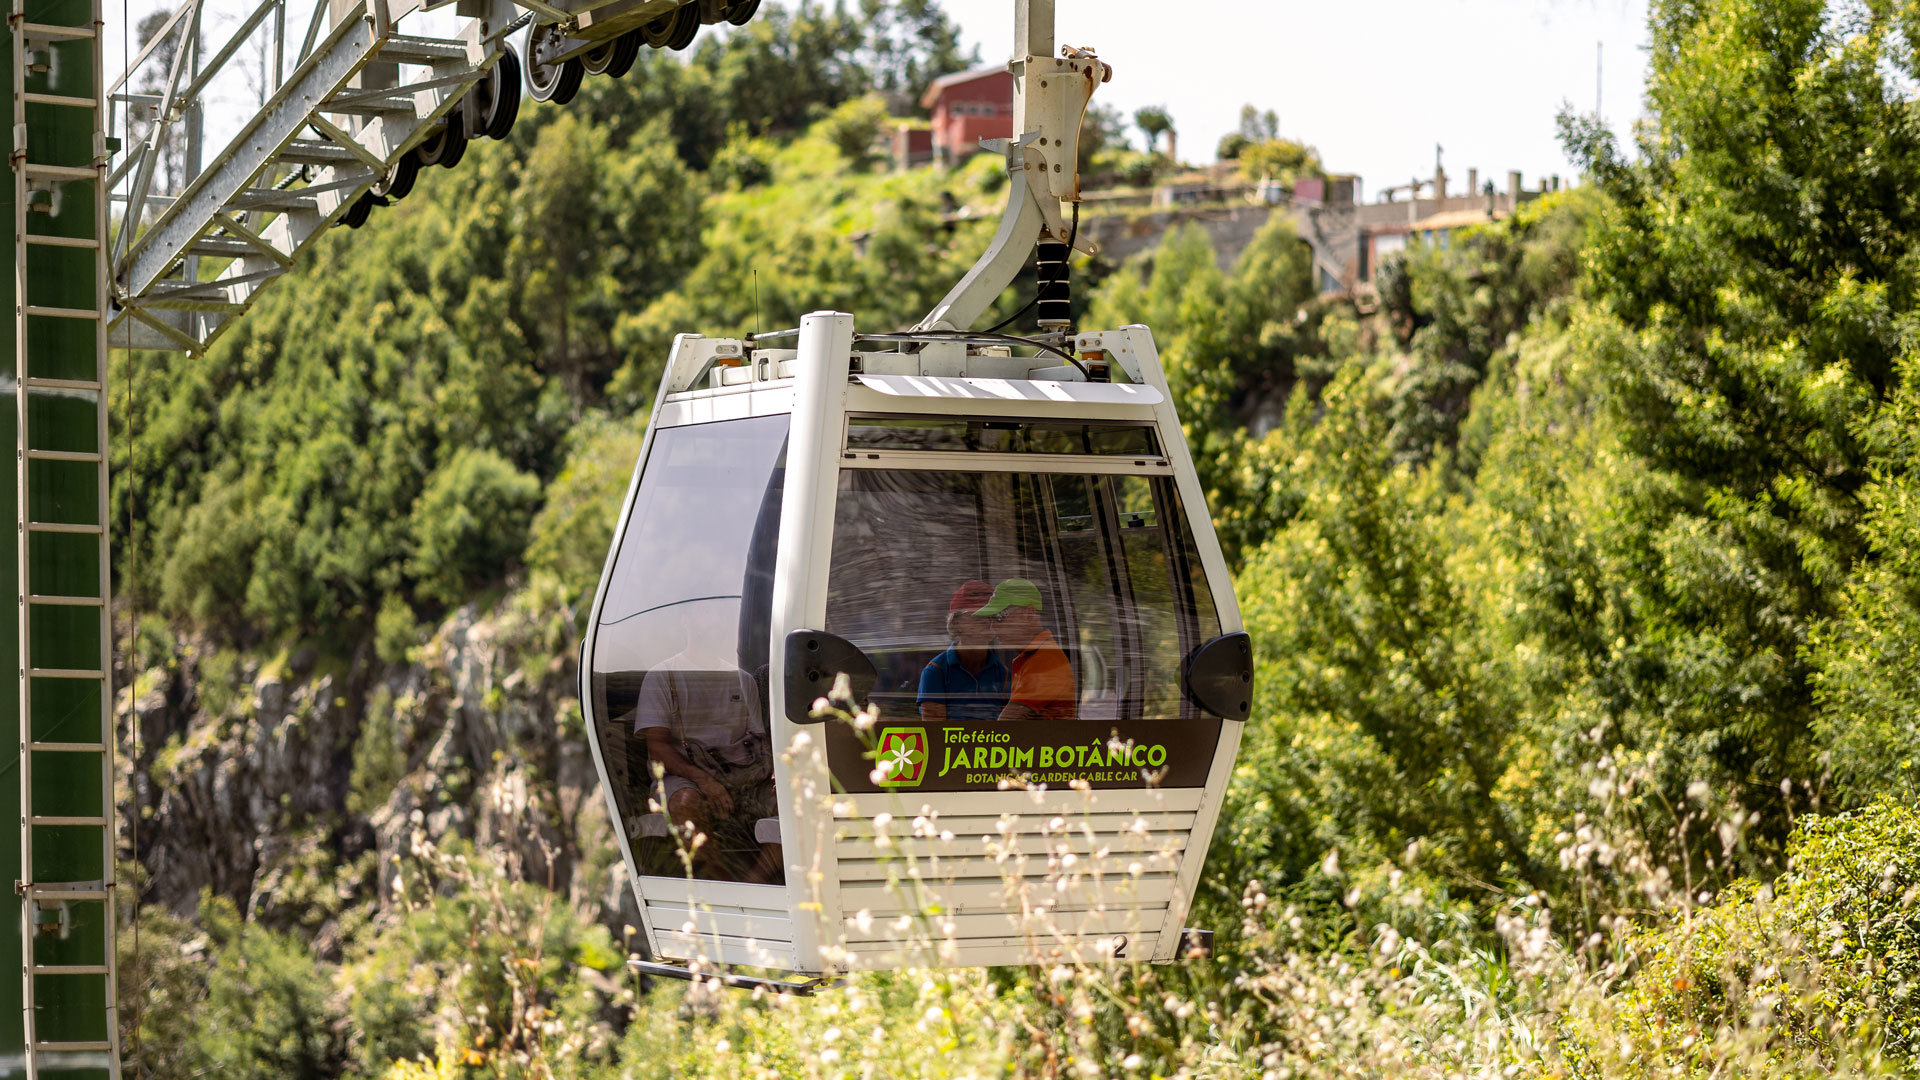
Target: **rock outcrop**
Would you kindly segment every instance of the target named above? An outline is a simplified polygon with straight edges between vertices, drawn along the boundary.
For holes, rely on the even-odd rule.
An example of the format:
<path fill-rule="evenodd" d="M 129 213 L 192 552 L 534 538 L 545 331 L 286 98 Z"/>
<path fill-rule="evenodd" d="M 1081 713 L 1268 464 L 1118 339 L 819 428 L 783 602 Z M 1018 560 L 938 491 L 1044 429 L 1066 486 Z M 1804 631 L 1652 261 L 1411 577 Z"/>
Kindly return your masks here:
<path fill-rule="evenodd" d="M 256 922 L 306 931 L 324 952 L 336 946 L 342 916 L 381 912 L 416 820 L 442 844 L 459 839 L 504 852 L 510 871 L 558 890 L 584 910 L 599 912 L 616 896 L 612 837 L 581 728 L 571 648 L 547 656 L 516 637 L 515 615 L 480 615 L 469 606 L 450 616 L 407 664 L 384 663 L 367 646 L 348 658 L 325 658 L 305 647 L 271 660 L 218 653 L 202 642 L 181 642 L 168 664 L 123 680 L 123 709 L 130 703 L 138 716 L 139 743 L 122 745 L 122 851 L 141 862 L 147 879 L 139 901 L 190 914 L 204 889 L 229 897 Z"/>

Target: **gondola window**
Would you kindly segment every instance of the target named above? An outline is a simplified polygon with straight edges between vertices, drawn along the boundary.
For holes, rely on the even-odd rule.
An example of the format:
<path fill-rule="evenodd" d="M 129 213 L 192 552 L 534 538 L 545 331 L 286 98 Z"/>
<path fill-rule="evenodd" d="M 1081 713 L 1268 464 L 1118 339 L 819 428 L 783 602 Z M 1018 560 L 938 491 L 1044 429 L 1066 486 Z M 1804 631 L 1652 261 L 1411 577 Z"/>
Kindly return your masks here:
<path fill-rule="evenodd" d="M 977 728 L 1037 723 L 1076 738 L 1160 738 L 1185 728 L 1188 760 L 1205 761 L 1217 728 L 1181 690 L 1181 659 L 1219 632 L 1220 623 L 1171 477 L 859 467 L 840 473 L 826 628 L 860 646 L 880 672 L 873 699 L 885 721 L 981 715 L 979 698 L 1000 694 L 1004 699 Z M 1051 669 L 1022 690 L 1022 666 Z M 836 781 L 858 788 L 860 781 L 836 768 Z M 960 689 L 941 699 L 954 682 L 942 670 L 956 671 Z M 996 665 L 1009 673 L 1005 681 L 986 677 Z"/>
<path fill-rule="evenodd" d="M 641 873 L 684 875 L 690 832 L 708 836 L 690 856 L 695 877 L 775 883 L 783 875 L 777 845 L 766 842 L 763 822 L 776 820 L 768 694 L 768 668 L 773 572 L 784 482 L 788 418 L 778 415 L 658 430 L 654 437 L 612 573 L 597 630 L 593 682 L 603 761 Z"/>

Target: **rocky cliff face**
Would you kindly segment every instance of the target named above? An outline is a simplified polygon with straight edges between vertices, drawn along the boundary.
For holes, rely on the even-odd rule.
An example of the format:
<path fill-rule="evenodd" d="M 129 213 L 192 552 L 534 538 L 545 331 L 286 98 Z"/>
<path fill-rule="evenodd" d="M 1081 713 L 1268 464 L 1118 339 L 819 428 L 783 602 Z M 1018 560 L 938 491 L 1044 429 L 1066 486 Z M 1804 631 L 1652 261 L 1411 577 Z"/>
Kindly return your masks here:
<path fill-rule="evenodd" d="M 446 620 L 408 664 L 385 664 L 366 646 L 349 658 L 326 657 L 306 646 L 271 659 L 235 657 L 203 641 L 181 641 L 166 662 L 121 681 L 138 717 L 139 745 L 124 744 L 122 788 L 122 852 L 137 855 L 147 879 L 140 901 L 190 914 L 204 889 L 231 897 L 252 920 L 308 932 L 323 953 L 337 949 L 343 927 L 379 912 L 414 819 L 442 842 L 458 838 L 509 852 L 508 864 L 616 923 L 622 916 L 615 849 L 580 721 L 572 647 L 536 648 L 525 618 L 511 612 L 481 617 L 469 606 Z"/>

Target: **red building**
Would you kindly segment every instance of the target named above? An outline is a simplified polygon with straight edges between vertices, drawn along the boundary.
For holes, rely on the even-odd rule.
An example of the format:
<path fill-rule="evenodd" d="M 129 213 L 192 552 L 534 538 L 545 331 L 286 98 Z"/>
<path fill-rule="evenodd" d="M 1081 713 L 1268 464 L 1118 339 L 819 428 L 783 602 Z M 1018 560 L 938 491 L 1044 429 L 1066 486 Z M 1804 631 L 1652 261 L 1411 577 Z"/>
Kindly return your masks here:
<path fill-rule="evenodd" d="M 1013 75 L 1002 66 L 951 74 L 935 80 L 923 94 L 920 105 L 930 110 L 934 153 L 937 159 L 949 164 L 961 161 L 978 151 L 980 139 L 1009 138 L 1013 135 Z"/>
<path fill-rule="evenodd" d="M 892 130 L 889 150 L 895 168 L 901 170 L 917 168 L 931 163 L 935 157 L 932 128 L 924 125 L 903 123 Z"/>

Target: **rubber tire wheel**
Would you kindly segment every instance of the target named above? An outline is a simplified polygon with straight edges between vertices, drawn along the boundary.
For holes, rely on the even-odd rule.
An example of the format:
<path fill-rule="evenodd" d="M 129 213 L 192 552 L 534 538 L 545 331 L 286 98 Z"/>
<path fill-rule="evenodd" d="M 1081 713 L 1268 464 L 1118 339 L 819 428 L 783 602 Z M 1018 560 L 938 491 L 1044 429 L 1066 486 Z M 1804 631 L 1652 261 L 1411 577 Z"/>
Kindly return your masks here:
<path fill-rule="evenodd" d="M 637 31 L 629 31 L 584 54 L 579 58 L 586 74 L 598 76 L 603 75 L 614 78 L 620 78 L 629 71 L 637 59 L 642 43 Z"/>
<path fill-rule="evenodd" d="M 701 26 L 699 10 L 697 3 L 687 3 L 677 9 L 673 15 L 672 32 L 665 46 L 676 51 L 684 50 L 693 42 Z"/>
<path fill-rule="evenodd" d="M 577 93 L 585 74 L 583 66 L 577 57 L 551 65 L 539 61 L 536 37 L 545 31 L 558 35 L 558 30 L 537 25 L 529 26 L 525 46 L 528 55 L 526 63 L 527 85 L 530 94 L 535 101 L 564 105 L 571 101 Z"/>
<path fill-rule="evenodd" d="M 351 229 L 359 229 L 367 220 L 372 208 L 372 201 L 370 196 L 363 193 L 337 221 Z"/>
<path fill-rule="evenodd" d="M 458 104 L 446 116 L 439 130 L 416 148 L 416 153 L 423 167 L 439 166 L 449 168 L 456 166 L 464 156 L 468 143 L 466 120 L 464 116 L 465 103 Z"/>
<path fill-rule="evenodd" d="M 655 49 L 665 48 L 672 38 L 676 25 L 677 12 L 664 15 L 641 26 L 635 31 L 640 37 L 644 44 Z"/>
<path fill-rule="evenodd" d="M 752 19 L 760 6 L 761 0 L 737 0 L 727 8 L 726 20 L 733 25 L 738 26 L 744 25 Z"/>
<path fill-rule="evenodd" d="M 421 167 L 417 149 L 403 154 L 388 173 L 373 185 L 372 192 L 375 197 L 395 202 L 405 198 L 415 186 Z"/>
<path fill-rule="evenodd" d="M 495 66 L 501 72 L 498 87 L 500 95 L 493 109 L 488 115 L 484 135 L 495 140 L 503 140 L 508 137 L 515 123 L 521 105 L 523 82 L 521 64 L 517 55 L 511 48 L 505 48 Z"/>
<path fill-rule="evenodd" d="M 521 70 L 517 55 L 510 47 L 503 47 L 499 57 L 483 78 L 475 85 L 462 105 L 468 141 L 481 138 L 504 139 L 510 131 L 517 116 L 521 91 Z"/>

